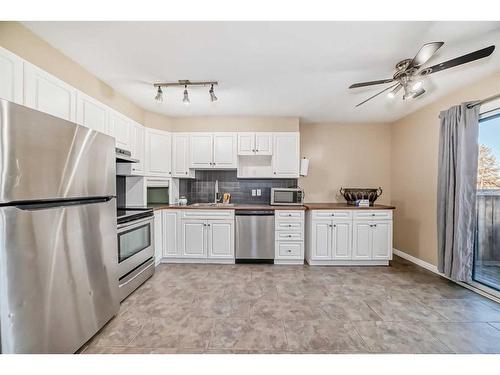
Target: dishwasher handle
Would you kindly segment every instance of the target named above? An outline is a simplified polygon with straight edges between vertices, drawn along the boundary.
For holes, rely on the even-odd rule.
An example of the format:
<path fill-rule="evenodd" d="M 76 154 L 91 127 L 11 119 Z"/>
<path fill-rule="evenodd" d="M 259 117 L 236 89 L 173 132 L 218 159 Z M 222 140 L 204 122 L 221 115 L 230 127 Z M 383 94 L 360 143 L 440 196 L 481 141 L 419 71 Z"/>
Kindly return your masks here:
<path fill-rule="evenodd" d="M 235 210 L 235 215 L 238 216 L 273 216 L 275 215 L 274 210 Z"/>

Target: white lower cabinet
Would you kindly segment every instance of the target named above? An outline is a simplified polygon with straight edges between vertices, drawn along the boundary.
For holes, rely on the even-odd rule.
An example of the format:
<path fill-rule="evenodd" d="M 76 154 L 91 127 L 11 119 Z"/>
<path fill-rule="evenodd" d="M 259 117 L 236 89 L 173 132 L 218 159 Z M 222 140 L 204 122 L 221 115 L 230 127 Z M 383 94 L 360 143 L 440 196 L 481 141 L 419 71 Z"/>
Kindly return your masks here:
<path fill-rule="evenodd" d="M 208 258 L 218 259 L 219 258 L 230 259 L 234 258 L 234 221 L 224 221 L 210 220 L 207 224 L 208 226 L 207 235 L 207 244 Z"/>
<path fill-rule="evenodd" d="M 354 215 L 347 211 L 334 211 L 315 210 L 307 212 L 306 225 L 307 229 L 306 236 L 306 259 L 309 264 L 327 265 L 329 264 L 336 265 L 359 264 L 387 264 L 392 258 L 392 211 L 384 211 L 366 210 L 360 215 L 357 211 Z M 382 219 L 373 221 L 373 217 Z"/>
<path fill-rule="evenodd" d="M 163 228 L 163 257 L 165 258 L 180 257 L 180 249 L 178 245 L 180 236 L 180 211 L 176 210 L 162 210 Z"/>
<path fill-rule="evenodd" d="M 304 211 L 296 210 L 275 210 L 275 255 L 274 264 L 304 264 Z"/>
<path fill-rule="evenodd" d="M 182 246 L 182 251 L 181 256 L 185 258 L 206 258 L 207 254 L 206 237 L 206 228 L 207 224 L 205 220 L 189 219 L 182 219 L 182 232 L 181 236 Z"/>
<path fill-rule="evenodd" d="M 156 210 L 154 213 L 154 237 L 155 259 L 155 265 L 157 265 L 161 262 L 163 250 L 163 219 L 161 210 Z"/>

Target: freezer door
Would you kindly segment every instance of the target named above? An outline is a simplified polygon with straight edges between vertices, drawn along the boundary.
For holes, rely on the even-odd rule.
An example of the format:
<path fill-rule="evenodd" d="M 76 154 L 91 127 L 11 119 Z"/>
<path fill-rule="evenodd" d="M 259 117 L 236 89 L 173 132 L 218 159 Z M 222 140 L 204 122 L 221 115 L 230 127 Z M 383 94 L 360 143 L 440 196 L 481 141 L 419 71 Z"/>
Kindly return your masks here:
<path fill-rule="evenodd" d="M 47 199 L 78 198 L 92 196 L 115 196 L 115 142 L 113 138 L 98 132 L 38 111 L 0 99 L 0 204 L 16 201 Z"/>
<path fill-rule="evenodd" d="M 11 206 L 0 208 L 0 312 L 1 352 L 6 353 L 73 353 L 94 335 L 119 310 L 119 296 L 117 266 L 116 202 L 114 198 L 104 203 L 90 203 L 60 207 L 28 209 Z"/>

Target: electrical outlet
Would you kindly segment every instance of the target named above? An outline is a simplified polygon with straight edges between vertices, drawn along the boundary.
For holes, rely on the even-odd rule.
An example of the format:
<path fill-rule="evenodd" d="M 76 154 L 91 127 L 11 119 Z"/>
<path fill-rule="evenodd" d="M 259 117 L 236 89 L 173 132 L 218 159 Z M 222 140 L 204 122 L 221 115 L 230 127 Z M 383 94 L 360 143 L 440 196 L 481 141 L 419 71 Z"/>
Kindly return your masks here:
<path fill-rule="evenodd" d="M 261 189 L 257 189 L 257 196 L 261 196 Z"/>
<path fill-rule="evenodd" d="M 256 196 L 256 190 L 254 189 L 252 189 L 252 196 Z"/>

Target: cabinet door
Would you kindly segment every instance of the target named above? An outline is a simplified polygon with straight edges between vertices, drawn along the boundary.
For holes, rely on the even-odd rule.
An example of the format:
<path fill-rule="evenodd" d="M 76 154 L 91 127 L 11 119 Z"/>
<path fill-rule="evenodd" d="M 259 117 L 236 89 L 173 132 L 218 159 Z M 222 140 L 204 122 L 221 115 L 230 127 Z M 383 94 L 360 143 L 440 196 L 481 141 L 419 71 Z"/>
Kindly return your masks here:
<path fill-rule="evenodd" d="M 351 250 L 352 225 L 350 221 L 348 222 L 333 222 L 332 241 L 332 260 L 351 260 Z"/>
<path fill-rule="evenodd" d="M 154 176 L 171 177 L 171 137 L 170 133 L 152 129 L 146 129 L 146 145 L 145 149 L 146 155 L 146 174 L 149 175 Z"/>
<path fill-rule="evenodd" d="M 255 151 L 255 133 L 238 133 L 238 155 L 254 155 Z"/>
<path fill-rule="evenodd" d="M 178 241 L 179 231 L 178 222 L 179 212 L 171 210 L 163 210 L 163 239 L 164 243 L 163 250 L 163 257 L 180 257 L 181 255 L 179 251 Z"/>
<path fill-rule="evenodd" d="M 233 132 L 233 134 L 214 134 L 213 139 L 213 167 L 221 169 L 222 168 L 232 169 L 236 168 L 237 163 L 236 158 L 236 136 Z"/>
<path fill-rule="evenodd" d="M 132 135 L 131 139 L 132 145 L 131 146 L 132 157 L 140 161 L 132 164 L 132 171 L 140 175 L 144 174 L 145 170 L 145 129 L 142 125 L 134 123 L 132 126 Z"/>
<path fill-rule="evenodd" d="M 207 254 L 206 247 L 206 239 L 205 234 L 207 226 L 206 222 L 203 220 L 182 220 L 182 256 L 189 258 L 206 258 Z"/>
<path fill-rule="evenodd" d="M 212 134 L 206 133 L 192 133 L 190 136 L 190 160 L 191 168 L 212 168 L 213 163 L 213 159 Z"/>
<path fill-rule="evenodd" d="M 372 259 L 372 232 L 371 223 L 367 222 L 354 222 L 353 244 L 352 255 L 352 260 L 368 260 Z"/>
<path fill-rule="evenodd" d="M 392 222 L 388 221 L 380 221 L 378 222 L 373 222 L 372 231 L 372 259 L 377 260 L 388 260 L 392 259 Z"/>
<path fill-rule="evenodd" d="M 154 212 L 154 235 L 155 257 L 155 265 L 159 264 L 161 260 L 163 252 L 163 230 L 162 211 L 158 210 Z"/>
<path fill-rule="evenodd" d="M 331 234 L 332 230 L 331 225 L 331 221 L 312 221 L 312 231 L 311 235 L 312 245 L 312 252 L 311 256 L 313 260 L 331 260 L 332 255 L 331 252 Z"/>
<path fill-rule="evenodd" d="M 78 91 L 77 96 L 77 123 L 105 134 L 109 134 L 109 109 L 104 105 L 92 98 Z"/>
<path fill-rule="evenodd" d="M 193 177 L 189 169 L 190 165 L 189 160 L 189 134 L 175 134 L 175 132 L 172 136 L 172 176 L 180 178 Z"/>
<path fill-rule="evenodd" d="M 117 147 L 130 151 L 132 147 L 131 144 L 131 137 L 132 125 L 129 119 L 119 113 L 115 111 L 112 111 L 110 116 L 111 118 L 110 124 L 111 129 L 111 133 L 115 138 Z"/>
<path fill-rule="evenodd" d="M 0 98 L 19 104 L 23 104 L 23 62 L 21 58 L 7 50 L 0 47 Z"/>
<path fill-rule="evenodd" d="M 76 122 L 76 100 L 77 90 L 64 82 L 36 67 L 26 62 L 24 64 L 24 101 L 25 105 L 32 108 L 72 122 Z"/>
<path fill-rule="evenodd" d="M 279 178 L 299 178 L 299 137 L 298 133 L 274 133 L 273 171 L 273 176 Z"/>
<path fill-rule="evenodd" d="M 233 221 L 210 220 L 212 221 L 208 221 L 208 258 L 219 258 L 234 259 L 234 228 Z"/>
<path fill-rule="evenodd" d="M 255 136 L 255 151 L 257 155 L 272 155 L 273 143 L 273 134 L 264 132 L 265 133 L 256 133 Z"/>

